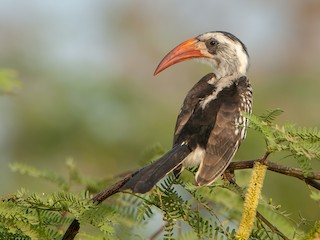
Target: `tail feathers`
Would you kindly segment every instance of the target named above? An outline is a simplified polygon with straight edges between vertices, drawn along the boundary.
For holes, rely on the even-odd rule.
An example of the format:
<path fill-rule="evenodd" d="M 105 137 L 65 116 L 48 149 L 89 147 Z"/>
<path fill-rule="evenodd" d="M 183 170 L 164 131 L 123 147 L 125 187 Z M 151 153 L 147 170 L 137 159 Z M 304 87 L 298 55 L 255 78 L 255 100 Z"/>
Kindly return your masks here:
<path fill-rule="evenodd" d="M 121 187 L 120 191 L 123 190 L 130 189 L 136 193 L 145 193 L 151 190 L 154 185 L 159 181 L 167 174 L 177 167 L 191 152 L 190 148 L 186 145 L 180 145 L 176 146 L 159 159 L 147 166 L 143 168 L 139 171 L 125 184 Z"/>

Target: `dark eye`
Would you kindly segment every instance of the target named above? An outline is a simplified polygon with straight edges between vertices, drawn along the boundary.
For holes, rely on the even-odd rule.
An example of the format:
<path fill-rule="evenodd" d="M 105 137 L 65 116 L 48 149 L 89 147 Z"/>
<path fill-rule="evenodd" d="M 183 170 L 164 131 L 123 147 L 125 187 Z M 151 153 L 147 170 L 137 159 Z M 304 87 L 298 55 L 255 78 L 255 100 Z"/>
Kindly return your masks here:
<path fill-rule="evenodd" d="M 210 41 L 209 39 L 209 44 L 211 47 L 216 45 L 217 43 L 217 41 L 212 39 Z"/>
<path fill-rule="evenodd" d="M 218 41 L 216 39 L 210 38 L 212 39 L 209 39 L 205 42 L 207 43 L 205 43 L 209 53 L 214 54 L 216 54 L 217 47 L 218 45 Z"/>

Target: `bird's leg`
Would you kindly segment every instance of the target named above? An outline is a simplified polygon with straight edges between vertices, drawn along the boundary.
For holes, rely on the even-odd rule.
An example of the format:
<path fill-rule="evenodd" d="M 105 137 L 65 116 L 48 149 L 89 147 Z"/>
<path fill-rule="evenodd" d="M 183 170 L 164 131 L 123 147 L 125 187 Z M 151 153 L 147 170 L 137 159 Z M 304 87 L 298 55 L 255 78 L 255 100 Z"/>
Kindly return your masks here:
<path fill-rule="evenodd" d="M 226 169 L 224 173 L 222 174 L 222 178 L 226 184 L 227 183 L 235 184 L 236 182 L 235 176 L 234 169 Z"/>

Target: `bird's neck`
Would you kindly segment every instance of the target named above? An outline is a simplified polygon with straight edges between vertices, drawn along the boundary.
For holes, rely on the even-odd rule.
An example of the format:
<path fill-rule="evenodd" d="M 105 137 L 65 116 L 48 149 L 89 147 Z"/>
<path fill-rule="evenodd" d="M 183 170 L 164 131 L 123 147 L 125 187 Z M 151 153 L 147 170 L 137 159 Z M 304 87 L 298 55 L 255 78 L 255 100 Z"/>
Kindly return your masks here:
<path fill-rule="evenodd" d="M 235 76 L 233 77 L 240 76 L 245 76 L 248 66 L 248 59 L 247 57 L 243 57 L 242 59 L 226 57 L 223 59 L 218 59 L 221 61 L 217 61 L 216 67 L 214 71 L 215 74 L 218 79 L 226 77 Z"/>
<path fill-rule="evenodd" d="M 218 77 L 215 72 L 212 77 L 207 81 L 207 83 L 214 86 L 212 94 L 204 99 L 201 103 L 202 108 L 204 109 L 209 102 L 217 98 L 217 96 L 223 89 L 227 88 L 233 84 L 244 75 L 242 74 L 234 74 L 218 78 Z"/>
<path fill-rule="evenodd" d="M 211 84 L 217 85 L 221 85 L 226 86 L 230 85 L 236 80 L 243 76 L 246 76 L 246 73 L 238 72 L 230 72 L 230 73 L 225 71 L 219 72 L 221 71 L 214 71 L 215 77 L 214 79 L 213 77 Z"/>
<path fill-rule="evenodd" d="M 234 73 L 230 75 L 219 77 L 215 72 L 214 75 L 207 83 L 215 86 L 215 91 L 218 92 L 226 87 L 230 86 L 231 85 L 241 77 L 245 75 L 244 74 L 236 73 Z"/>

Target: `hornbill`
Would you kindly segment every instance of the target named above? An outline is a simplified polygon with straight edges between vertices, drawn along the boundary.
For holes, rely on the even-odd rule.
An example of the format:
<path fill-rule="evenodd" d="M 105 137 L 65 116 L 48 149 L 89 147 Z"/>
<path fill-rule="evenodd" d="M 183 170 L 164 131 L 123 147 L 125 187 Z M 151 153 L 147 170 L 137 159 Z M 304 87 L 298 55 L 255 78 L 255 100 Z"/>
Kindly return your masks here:
<path fill-rule="evenodd" d="M 155 75 L 172 65 L 190 59 L 198 59 L 213 66 L 213 72 L 208 74 L 198 81 L 188 93 L 184 101 L 176 122 L 173 145 L 172 149 L 159 159 L 139 171 L 120 188 L 120 190 L 130 189 L 136 193 L 147 193 L 160 180 L 172 170 L 177 177 L 186 166 L 199 166 L 195 177 L 196 185 L 209 185 L 217 179 L 226 169 L 246 135 L 246 128 L 248 121 L 241 112 L 251 113 L 252 107 L 252 89 L 246 74 L 249 64 L 249 56 L 245 45 L 236 37 L 228 32 L 218 31 L 205 33 L 183 42 L 166 55 L 155 71 Z"/>

